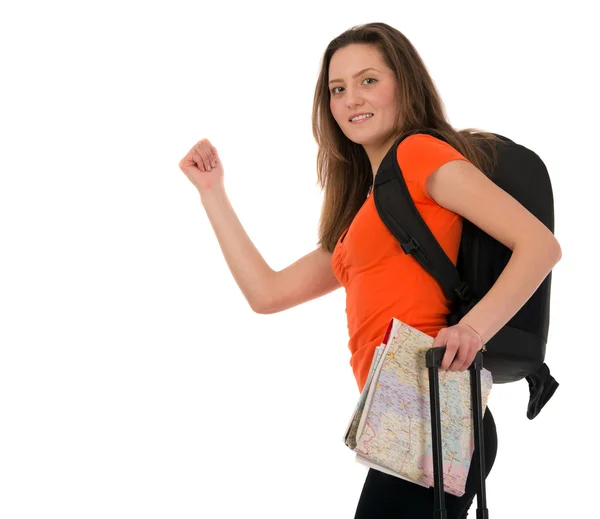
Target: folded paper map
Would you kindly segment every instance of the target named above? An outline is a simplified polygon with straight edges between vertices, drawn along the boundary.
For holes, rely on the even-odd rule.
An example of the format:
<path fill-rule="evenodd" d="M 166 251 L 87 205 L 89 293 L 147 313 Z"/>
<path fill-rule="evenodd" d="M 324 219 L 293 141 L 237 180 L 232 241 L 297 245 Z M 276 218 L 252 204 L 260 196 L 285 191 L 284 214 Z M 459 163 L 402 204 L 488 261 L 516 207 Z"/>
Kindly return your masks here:
<path fill-rule="evenodd" d="M 432 347 L 434 338 L 394 318 L 390 322 L 383 344 L 376 348 L 368 377 L 344 436 L 345 444 L 356 453 L 356 461 L 372 468 L 426 487 L 434 486 L 429 381 L 429 375 L 425 359 L 426 351 Z M 463 496 L 474 449 L 474 438 L 471 399 L 470 370 L 452 372 L 439 369 L 439 376 L 444 485 L 444 491 L 456 496 Z M 482 414 L 485 410 L 492 385 L 492 375 L 487 369 L 481 369 Z"/>

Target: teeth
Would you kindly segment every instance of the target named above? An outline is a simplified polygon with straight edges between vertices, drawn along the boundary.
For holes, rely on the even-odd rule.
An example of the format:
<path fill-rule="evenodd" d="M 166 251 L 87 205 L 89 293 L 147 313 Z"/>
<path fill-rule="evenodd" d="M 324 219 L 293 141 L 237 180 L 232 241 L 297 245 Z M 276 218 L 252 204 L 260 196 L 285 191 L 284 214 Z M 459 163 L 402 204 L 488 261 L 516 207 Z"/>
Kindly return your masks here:
<path fill-rule="evenodd" d="M 371 117 L 374 115 L 372 114 L 366 114 L 364 115 L 358 116 L 350 120 L 355 121 Z"/>

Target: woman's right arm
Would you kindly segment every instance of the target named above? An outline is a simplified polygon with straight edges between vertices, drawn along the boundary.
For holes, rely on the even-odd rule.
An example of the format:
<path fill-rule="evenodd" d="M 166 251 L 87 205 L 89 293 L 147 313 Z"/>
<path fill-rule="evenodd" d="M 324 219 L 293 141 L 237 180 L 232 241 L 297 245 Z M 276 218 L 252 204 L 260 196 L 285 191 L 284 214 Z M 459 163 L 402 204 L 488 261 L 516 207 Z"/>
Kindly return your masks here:
<path fill-rule="evenodd" d="M 304 256 L 281 271 L 276 271 L 269 267 L 246 233 L 233 208 L 222 184 L 217 184 L 210 189 L 201 192 L 201 200 L 218 241 L 227 264 L 236 282 L 253 310 L 258 313 L 265 314 L 280 312 L 329 293 L 341 286 L 333 273 L 331 265 L 331 253 L 320 247 Z"/>
<path fill-rule="evenodd" d="M 197 189 L 230 271 L 252 309 L 258 313 L 267 314 L 279 312 L 324 295 L 341 286 L 333 274 L 331 263 L 332 254 L 323 249 L 318 248 L 281 271 L 275 271 L 269 267 L 246 233 L 230 203 L 224 188 L 224 169 L 215 147 L 206 139 L 202 139 L 192 147 L 179 164 L 180 168 Z"/>

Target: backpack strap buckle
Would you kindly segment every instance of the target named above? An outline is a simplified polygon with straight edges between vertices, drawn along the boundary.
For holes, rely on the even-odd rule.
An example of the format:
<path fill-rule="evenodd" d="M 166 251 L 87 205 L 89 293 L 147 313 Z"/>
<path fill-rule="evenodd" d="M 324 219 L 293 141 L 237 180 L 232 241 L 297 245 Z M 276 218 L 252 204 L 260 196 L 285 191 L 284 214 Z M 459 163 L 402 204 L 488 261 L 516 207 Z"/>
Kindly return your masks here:
<path fill-rule="evenodd" d="M 471 298 L 471 292 L 470 288 L 465 282 L 461 282 L 461 286 L 454 288 L 454 293 L 458 295 L 458 296 L 462 302 L 469 302 Z"/>
<path fill-rule="evenodd" d="M 401 243 L 402 248 L 406 254 L 412 254 L 412 252 L 420 247 L 420 244 L 412 237 L 410 237 L 409 241 L 405 243 Z"/>

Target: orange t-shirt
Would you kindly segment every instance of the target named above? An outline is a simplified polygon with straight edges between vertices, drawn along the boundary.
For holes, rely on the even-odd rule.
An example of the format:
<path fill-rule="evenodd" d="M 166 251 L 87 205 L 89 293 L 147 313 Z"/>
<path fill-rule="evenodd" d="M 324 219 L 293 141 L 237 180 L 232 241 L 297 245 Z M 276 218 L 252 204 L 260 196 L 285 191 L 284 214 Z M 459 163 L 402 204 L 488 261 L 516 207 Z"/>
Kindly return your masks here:
<path fill-rule="evenodd" d="M 374 203 L 373 195 L 369 195 L 346 231 L 341 234 L 332 255 L 333 273 L 346 290 L 346 309 L 351 357 L 350 363 L 361 393 L 365 384 L 376 347 L 380 345 L 392 316 L 435 338 L 438 332 L 447 325 L 446 317 L 449 313 L 451 301 L 447 299 L 437 281 L 427 273 L 411 255 L 405 254 L 400 244 L 380 218 Z M 426 184 L 427 177 L 445 163 L 454 160 L 468 160 L 452 146 L 430 135 L 418 134 L 406 138 L 397 149 L 396 156 L 412 198 L 420 214 L 450 259 L 456 265 L 462 229 L 462 217 L 438 204 L 427 195 Z"/>

